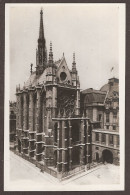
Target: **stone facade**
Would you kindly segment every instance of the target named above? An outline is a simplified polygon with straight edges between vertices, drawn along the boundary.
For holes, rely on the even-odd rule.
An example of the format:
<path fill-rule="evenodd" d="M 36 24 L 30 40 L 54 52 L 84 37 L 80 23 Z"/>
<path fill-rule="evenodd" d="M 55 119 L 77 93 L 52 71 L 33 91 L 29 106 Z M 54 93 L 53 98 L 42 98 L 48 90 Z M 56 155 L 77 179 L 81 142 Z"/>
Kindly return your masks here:
<path fill-rule="evenodd" d="M 10 123 L 9 127 L 10 125 L 10 143 L 15 141 L 16 129 L 16 102 L 10 102 L 9 105 L 10 110 L 10 114 L 9 119 Z"/>
<path fill-rule="evenodd" d="M 60 60 L 54 62 L 53 58 L 52 43 L 50 43 L 50 48 L 48 60 L 47 59 L 46 40 L 45 42 L 43 23 L 43 13 L 41 10 L 40 15 L 40 26 L 38 42 L 38 48 L 36 54 L 36 71 L 32 70 L 33 65 L 31 64 L 30 78 L 25 82 L 23 87 L 17 86 L 16 91 L 17 104 L 16 131 L 16 140 L 15 147 L 17 152 L 31 159 L 34 159 L 46 167 L 51 167 L 58 172 L 67 172 L 83 165 L 85 165 L 91 162 L 91 125 L 90 120 L 82 115 L 80 112 L 80 84 L 75 59 L 75 53 L 73 56 L 72 68 L 70 71 L 67 65 L 64 54 Z"/>
<path fill-rule="evenodd" d="M 82 108 L 85 113 L 86 117 L 88 116 L 90 118 L 92 126 L 92 161 L 100 162 L 101 161 L 105 162 L 105 161 L 116 164 L 119 164 L 120 155 L 119 144 L 119 91 L 119 80 L 115 78 L 109 79 L 109 82 L 100 89 L 102 90 L 94 90 L 92 89 L 84 90 L 81 95 L 81 99 Z"/>

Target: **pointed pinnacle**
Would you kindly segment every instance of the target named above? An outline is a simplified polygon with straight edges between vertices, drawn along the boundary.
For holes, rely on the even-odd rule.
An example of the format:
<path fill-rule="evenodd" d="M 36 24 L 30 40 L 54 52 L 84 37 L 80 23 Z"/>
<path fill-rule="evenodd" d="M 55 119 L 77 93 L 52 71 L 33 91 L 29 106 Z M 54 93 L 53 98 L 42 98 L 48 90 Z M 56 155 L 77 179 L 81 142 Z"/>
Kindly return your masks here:
<path fill-rule="evenodd" d="M 52 63 L 53 61 L 53 57 L 52 46 L 52 42 L 50 42 L 50 46 L 49 57 L 49 62 Z"/>
<path fill-rule="evenodd" d="M 60 116 L 60 110 L 59 108 L 58 114 L 58 118 L 60 118 L 61 114 Z"/>
<path fill-rule="evenodd" d="M 42 16 L 43 12 L 43 8 L 42 7 L 40 13 Z"/>
<path fill-rule="evenodd" d="M 52 42 L 50 40 L 50 52 L 52 52 Z"/>
<path fill-rule="evenodd" d="M 43 12 L 41 8 L 40 15 L 40 22 L 39 35 L 39 39 L 44 39 L 44 33 L 43 20 Z"/>
<path fill-rule="evenodd" d="M 66 113 L 64 108 L 63 118 L 64 117 L 66 117 Z"/>
<path fill-rule="evenodd" d="M 75 51 L 73 54 L 73 63 L 75 63 Z"/>

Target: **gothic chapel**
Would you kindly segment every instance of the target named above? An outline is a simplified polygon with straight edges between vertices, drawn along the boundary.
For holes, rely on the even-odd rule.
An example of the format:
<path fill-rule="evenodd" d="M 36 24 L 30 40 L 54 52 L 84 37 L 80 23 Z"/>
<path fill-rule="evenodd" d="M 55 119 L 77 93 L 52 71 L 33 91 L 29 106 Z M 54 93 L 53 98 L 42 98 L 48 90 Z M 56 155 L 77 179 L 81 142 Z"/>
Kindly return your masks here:
<path fill-rule="evenodd" d="M 46 167 L 50 167 L 58 172 L 67 172 L 77 167 L 82 167 L 81 166 L 91 162 L 91 127 L 90 120 L 83 115 L 81 117 L 80 100 L 80 84 L 75 59 L 75 53 L 73 56 L 72 69 L 69 70 L 64 56 L 59 60 L 55 62 L 53 58 L 52 43 L 50 43 L 50 47 L 49 56 L 47 57 L 46 41 L 44 36 L 43 15 L 42 9 L 40 12 L 40 25 L 38 42 L 38 46 L 36 52 L 36 69 L 34 72 L 31 65 L 30 77 L 21 89 L 20 86 L 16 87 L 17 108 L 16 123 L 16 143 L 15 147 L 17 152 L 32 159 Z"/>

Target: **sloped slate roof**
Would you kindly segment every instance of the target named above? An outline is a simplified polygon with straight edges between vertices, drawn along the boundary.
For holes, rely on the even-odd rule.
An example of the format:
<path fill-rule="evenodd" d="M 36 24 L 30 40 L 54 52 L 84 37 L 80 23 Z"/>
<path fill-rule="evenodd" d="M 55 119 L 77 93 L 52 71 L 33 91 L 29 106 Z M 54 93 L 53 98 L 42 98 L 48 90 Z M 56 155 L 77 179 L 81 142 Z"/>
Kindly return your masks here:
<path fill-rule="evenodd" d="M 107 92 L 109 89 L 109 84 L 104 84 L 106 85 L 102 86 L 100 90 L 103 92 Z"/>
<path fill-rule="evenodd" d="M 99 90 L 95 90 L 91 88 L 90 88 L 88 89 L 87 89 L 83 91 L 81 91 L 83 92 L 81 93 L 85 95 L 84 100 L 85 105 L 86 104 L 97 103 L 104 103 L 105 98 L 106 96 L 106 92 L 103 92 Z"/>
<path fill-rule="evenodd" d="M 40 75 L 36 75 L 36 72 L 34 72 L 30 75 L 29 79 L 25 82 L 25 87 L 29 87 L 31 83 L 32 87 L 33 86 L 37 85 L 39 83 L 40 84 L 44 84 L 42 83 L 46 81 L 46 68 L 43 73 Z"/>
<path fill-rule="evenodd" d="M 115 97 L 114 93 L 119 94 L 119 84 L 117 83 L 112 83 L 114 84 L 110 86 L 110 84 L 106 84 L 99 90 L 108 92 L 107 97 L 107 98 L 114 97 Z"/>
<path fill-rule="evenodd" d="M 91 93 L 95 93 L 104 94 L 105 92 L 98 90 L 96 90 L 92 88 L 89 88 L 84 90 L 83 89 L 82 94 Z"/>
<path fill-rule="evenodd" d="M 98 94 L 94 93 L 90 93 L 92 94 L 86 94 L 84 101 L 85 104 L 98 103 L 102 103 L 103 105 L 105 98 L 106 94 L 102 94 L 96 93 Z"/>

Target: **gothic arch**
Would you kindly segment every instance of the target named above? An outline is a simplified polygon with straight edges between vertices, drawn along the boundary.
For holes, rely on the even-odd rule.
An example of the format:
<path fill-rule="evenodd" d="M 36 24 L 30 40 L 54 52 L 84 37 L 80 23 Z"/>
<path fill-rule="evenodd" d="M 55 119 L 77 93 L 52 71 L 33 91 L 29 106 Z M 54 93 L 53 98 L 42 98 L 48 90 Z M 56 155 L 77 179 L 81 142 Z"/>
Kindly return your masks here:
<path fill-rule="evenodd" d="M 112 165 L 113 161 L 113 155 L 112 151 L 111 151 L 107 149 L 105 149 L 104 151 L 103 149 L 102 156 L 103 162 L 111 163 Z"/>

